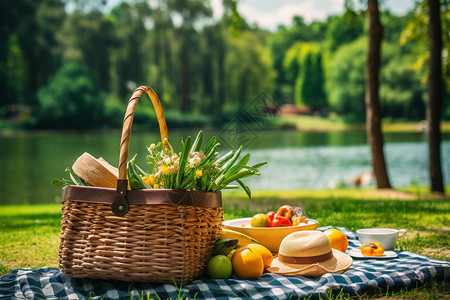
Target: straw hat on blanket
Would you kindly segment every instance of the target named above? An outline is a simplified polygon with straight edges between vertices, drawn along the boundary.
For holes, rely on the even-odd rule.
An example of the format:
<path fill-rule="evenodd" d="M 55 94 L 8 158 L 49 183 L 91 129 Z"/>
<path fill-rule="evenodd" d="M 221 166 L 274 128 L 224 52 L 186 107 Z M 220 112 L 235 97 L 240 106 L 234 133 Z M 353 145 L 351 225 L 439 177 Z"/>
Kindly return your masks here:
<path fill-rule="evenodd" d="M 270 272 L 287 276 L 295 276 L 300 275 L 318 277 L 326 273 L 342 273 L 352 266 L 352 258 L 348 255 L 338 250 L 331 248 L 328 238 L 323 232 L 314 230 L 306 230 L 292 233 L 284 238 L 280 246 L 278 256 L 273 261 L 268 270 Z"/>

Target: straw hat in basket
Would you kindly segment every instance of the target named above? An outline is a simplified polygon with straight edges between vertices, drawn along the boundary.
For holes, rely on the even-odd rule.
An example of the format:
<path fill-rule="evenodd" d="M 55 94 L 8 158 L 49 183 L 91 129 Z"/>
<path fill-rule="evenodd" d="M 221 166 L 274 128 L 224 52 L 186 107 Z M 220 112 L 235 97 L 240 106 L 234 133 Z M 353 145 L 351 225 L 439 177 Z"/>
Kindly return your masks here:
<path fill-rule="evenodd" d="M 277 257 L 273 261 L 268 271 L 274 273 L 289 276 L 296 276 L 300 275 L 318 277 L 326 273 L 342 273 L 352 266 L 352 258 L 348 255 L 338 250 L 331 248 L 328 238 L 322 231 L 306 230 L 292 233 L 285 237 L 281 243 Z"/>

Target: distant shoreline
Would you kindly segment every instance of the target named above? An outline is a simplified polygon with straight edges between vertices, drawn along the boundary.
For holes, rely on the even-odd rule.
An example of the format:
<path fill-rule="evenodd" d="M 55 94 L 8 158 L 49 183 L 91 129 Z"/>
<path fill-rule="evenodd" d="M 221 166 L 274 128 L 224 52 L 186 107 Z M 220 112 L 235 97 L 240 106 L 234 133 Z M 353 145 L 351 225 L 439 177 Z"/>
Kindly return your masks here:
<path fill-rule="evenodd" d="M 358 130 L 365 130 L 365 123 L 359 122 L 347 122 L 343 117 L 322 117 L 306 115 L 288 115 L 268 119 L 264 130 L 276 131 L 277 130 L 295 130 L 305 132 L 353 131 Z M 0 136 L 23 135 L 36 135 L 71 134 L 81 134 L 104 133 L 121 134 L 121 128 L 112 128 L 84 130 L 68 129 L 69 130 L 38 129 L 23 129 L 20 125 L 8 127 L 0 122 Z M 386 133 L 425 133 L 425 121 L 403 121 L 386 119 L 382 121 L 382 131 Z M 441 133 L 450 133 L 450 121 L 445 120 L 441 122 Z M 187 127 L 169 126 L 169 129 L 180 131 L 199 129 L 196 127 Z M 134 126 L 132 131 L 139 132 L 147 132 L 152 128 L 147 129 L 142 126 Z M 221 126 L 215 126 L 210 125 L 203 128 L 213 130 L 222 129 L 229 124 L 226 123 Z M 254 130 L 262 130 L 257 125 Z M 253 127 L 251 123 L 248 127 Z M 1 128 L 3 124 L 6 128 Z"/>

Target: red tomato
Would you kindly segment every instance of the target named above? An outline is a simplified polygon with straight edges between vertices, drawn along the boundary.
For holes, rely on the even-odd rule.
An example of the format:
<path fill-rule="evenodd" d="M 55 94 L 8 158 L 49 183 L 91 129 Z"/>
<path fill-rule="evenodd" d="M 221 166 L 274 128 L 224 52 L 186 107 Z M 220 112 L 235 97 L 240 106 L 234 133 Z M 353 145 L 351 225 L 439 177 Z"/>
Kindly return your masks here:
<path fill-rule="evenodd" d="M 271 227 L 282 227 L 291 226 L 291 223 L 289 219 L 285 217 L 279 215 L 275 215 L 271 225 Z"/>
<path fill-rule="evenodd" d="M 273 227 L 272 224 L 273 219 L 275 215 L 275 212 L 271 211 L 272 212 L 268 212 L 266 215 L 269 217 L 268 227 Z"/>
<path fill-rule="evenodd" d="M 284 205 L 280 207 L 277 212 L 277 215 L 285 217 L 288 219 L 292 218 L 291 217 L 291 215 L 293 208 L 293 207 L 288 205 Z"/>

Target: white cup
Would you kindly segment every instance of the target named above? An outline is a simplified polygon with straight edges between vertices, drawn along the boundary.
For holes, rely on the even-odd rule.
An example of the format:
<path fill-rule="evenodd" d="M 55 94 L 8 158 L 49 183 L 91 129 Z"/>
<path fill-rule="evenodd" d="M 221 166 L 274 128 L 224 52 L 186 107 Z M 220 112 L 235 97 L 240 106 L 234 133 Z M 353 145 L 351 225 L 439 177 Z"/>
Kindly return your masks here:
<path fill-rule="evenodd" d="M 374 241 L 378 242 L 382 245 L 385 250 L 393 250 L 395 245 L 396 240 L 404 237 L 406 233 L 406 229 L 402 229 L 396 230 L 398 229 L 382 228 L 372 228 L 368 229 L 360 229 L 356 231 L 359 240 L 361 244 L 368 242 Z"/>

